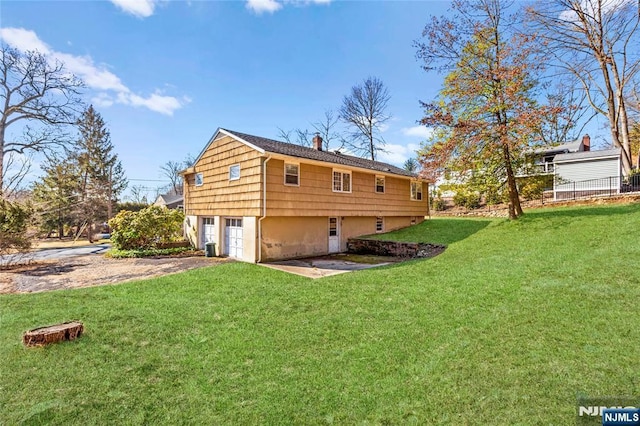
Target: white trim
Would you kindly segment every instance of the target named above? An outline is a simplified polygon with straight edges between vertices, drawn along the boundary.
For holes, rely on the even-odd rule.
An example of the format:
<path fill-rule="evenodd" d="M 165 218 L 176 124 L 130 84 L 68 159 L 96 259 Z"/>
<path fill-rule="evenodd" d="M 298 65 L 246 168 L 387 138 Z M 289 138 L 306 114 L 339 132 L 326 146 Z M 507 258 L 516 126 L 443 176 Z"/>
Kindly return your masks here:
<path fill-rule="evenodd" d="M 204 181 L 204 177 L 203 172 L 198 172 L 194 174 L 194 185 L 197 187 L 203 186 Z M 200 182 L 198 185 L 198 176 L 200 176 Z"/>
<path fill-rule="evenodd" d="M 236 163 L 229 166 L 229 181 L 235 181 L 240 179 L 241 175 L 241 167 L 240 163 Z M 238 170 L 238 176 L 234 178 L 232 178 L 231 171 L 232 168 L 237 166 Z"/>
<path fill-rule="evenodd" d="M 218 135 L 221 134 L 228 136 L 240 142 L 257 151 L 262 154 L 266 153 L 264 150 L 236 136 L 228 131 L 221 128 L 217 128 L 205 146 L 198 155 L 191 166 L 193 166 L 198 163 L 201 159 L 203 155 L 214 142 L 218 139 Z"/>
<path fill-rule="evenodd" d="M 290 186 L 299 187 L 300 185 L 300 163 L 298 162 L 294 162 L 290 161 L 290 162 L 285 161 L 284 163 L 283 170 L 283 182 L 285 186 Z M 286 179 L 287 177 L 287 173 L 286 171 L 287 165 L 293 165 L 297 166 L 298 171 L 297 172 L 297 184 L 287 183 Z"/>
<path fill-rule="evenodd" d="M 374 192 L 378 194 L 385 194 L 386 192 L 386 178 L 384 175 L 380 175 L 376 174 L 374 180 Z M 377 182 L 378 178 L 382 178 L 383 179 L 383 183 L 382 185 L 383 191 L 381 192 L 378 191 L 378 186 Z"/>
<path fill-rule="evenodd" d="M 267 188 L 267 163 L 271 160 L 271 156 L 268 156 L 262 164 L 263 170 L 263 206 L 263 212 L 262 216 L 258 220 L 258 258 L 257 263 L 261 263 L 262 259 L 262 222 L 267 216 L 266 204 Z"/>
<path fill-rule="evenodd" d="M 413 180 L 410 183 L 410 200 L 413 201 L 422 202 L 424 199 L 424 194 L 423 181 Z M 414 183 L 416 184 L 420 184 L 420 191 L 421 197 L 417 199 L 417 195 L 418 191 L 416 191 L 416 198 L 413 198 L 413 194 L 412 187 Z"/>
<path fill-rule="evenodd" d="M 344 169 L 333 168 L 331 175 L 331 188 L 334 193 L 352 193 L 353 189 L 353 180 L 352 171 Z M 336 190 L 334 186 L 334 173 L 341 173 L 341 190 Z M 349 186 L 349 191 L 343 191 L 344 185 L 344 174 L 348 174 L 350 183 Z"/>

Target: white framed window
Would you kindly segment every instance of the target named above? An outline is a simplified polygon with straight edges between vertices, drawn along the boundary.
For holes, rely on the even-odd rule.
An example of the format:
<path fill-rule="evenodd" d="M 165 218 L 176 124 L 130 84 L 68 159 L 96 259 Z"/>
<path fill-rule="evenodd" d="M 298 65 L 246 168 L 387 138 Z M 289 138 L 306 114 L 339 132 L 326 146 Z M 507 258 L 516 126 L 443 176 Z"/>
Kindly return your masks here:
<path fill-rule="evenodd" d="M 333 192 L 346 192 L 351 193 L 351 172 L 349 171 L 333 170 Z"/>
<path fill-rule="evenodd" d="M 284 168 L 284 185 L 299 186 L 299 164 L 289 163 L 285 163 Z"/>
<path fill-rule="evenodd" d="M 376 176 L 375 179 L 375 192 L 378 193 L 385 193 L 385 177 L 383 176 Z"/>
<path fill-rule="evenodd" d="M 202 186 L 203 184 L 203 173 L 196 173 L 195 176 L 195 186 Z"/>
<path fill-rule="evenodd" d="M 379 233 L 384 231 L 384 218 L 382 217 L 376 217 L 376 232 Z"/>
<path fill-rule="evenodd" d="M 238 164 L 234 164 L 236 165 L 231 165 L 229 168 L 229 180 L 231 181 L 240 179 L 240 165 Z"/>
<path fill-rule="evenodd" d="M 411 200 L 414 200 L 418 201 L 422 200 L 422 182 L 417 181 L 413 181 L 412 183 L 411 181 Z"/>

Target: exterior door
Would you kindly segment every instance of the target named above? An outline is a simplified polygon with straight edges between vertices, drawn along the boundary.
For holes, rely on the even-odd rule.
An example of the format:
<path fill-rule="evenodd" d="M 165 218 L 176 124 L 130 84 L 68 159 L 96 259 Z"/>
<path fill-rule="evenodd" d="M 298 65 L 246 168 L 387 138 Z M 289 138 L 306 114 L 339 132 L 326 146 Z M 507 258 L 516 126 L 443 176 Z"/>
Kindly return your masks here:
<path fill-rule="evenodd" d="M 329 238 L 329 242 L 328 253 L 340 253 L 340 225 L 339 221 L 337 217 L 329 217 L 329 225 L 328 229 L 329 235 L 328 240 Z"/>
<path fill-rule="evenodd" d="M 242 258 L 243 254 L 243 236 L 242 219 L 231 218 L 227 218 L 225 225 L 225 254 L 231 257 L 238 258 Z"/>
<path fill-rule="evenodd" d="M 206 243 L 211 242 L 215 242 L 215 219 L 211 217 L 212 218 L 202 218 L 202 246 L 204 247 Z"/>

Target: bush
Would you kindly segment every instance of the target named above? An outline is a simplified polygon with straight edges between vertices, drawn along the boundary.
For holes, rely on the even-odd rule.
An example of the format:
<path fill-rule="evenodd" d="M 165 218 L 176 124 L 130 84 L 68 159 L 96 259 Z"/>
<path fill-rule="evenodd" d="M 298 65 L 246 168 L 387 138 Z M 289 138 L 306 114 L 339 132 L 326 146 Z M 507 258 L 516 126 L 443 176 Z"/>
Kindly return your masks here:
<path fill-rule="evenodd" d="M 540 175 L 538 176 L 530 176 L 518 179 L 518 187 L 520 196 L 526 200 L 535 200 L 541 198 L 545 189 L 553 187 L 553 175 Z"/>
<path fill-rule="evenodd" d="M 433 209 L 436 211 L 442 211 L 446 210 L 446 202 L 440 197 L 433 199 Z"/>
<path fill-rule="evenodd" d="M 460 190 L 454 195 L 453 200 L 455 206 L 464 207 L 468 209 L 475 209 L 480 207 L 480 196 L 475 192 L 464 190 Z"/>
<path fill-rule="evenodd" d="M 111 229 L 111 240 L 115 248 L 121 250 L 144 249 L 152 249 L 164 244 L 182 240 L 183 236 L 182 227 L 185 215 L 179 210 L 172 210 L 156 206 L 149 206 L 137 212 L 121 211 L 108 222 Z"/>
<path fill-rule="evenodd" d="M 0 253 L 3 254 L 12 251 L 25 251 L 29 249 L 31 245 L 31 240 L 27 235 L 27 228 L 30 222 L 32 215 L 32 209 L 28 206 L 10 202 L 5 200 L 0 200 Z"/>
<path fill-rule="evenodd" d="M 139 249 L 125 250 L 111 249 L 108 253 L 107 251 L 107 256 L 113 258 L 139 258 L 157 256 L 168 256 L 193 251 L 193 247 L 179 247 L 175 248 L 153 249 Z"/>

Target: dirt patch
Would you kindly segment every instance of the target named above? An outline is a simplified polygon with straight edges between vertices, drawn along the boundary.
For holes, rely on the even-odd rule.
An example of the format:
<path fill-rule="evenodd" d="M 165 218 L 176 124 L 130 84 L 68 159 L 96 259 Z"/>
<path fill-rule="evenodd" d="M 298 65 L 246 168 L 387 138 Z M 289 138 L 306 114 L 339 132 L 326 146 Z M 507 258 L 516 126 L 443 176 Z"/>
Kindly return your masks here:
<path fill-rule="evenodd" d="M 26 293 L 114 284 L 134 280 L 155 277 L 202 267 L 215 265 L 228 260 L 220 258 L 207 258 L 203 256 L 193 257 L 172 257 L 129 259 L 113 259 L 95 255 L 85 255 L 52 261 L 40 262 L 0 271 L 0 294 L 13 293 Z"/>

